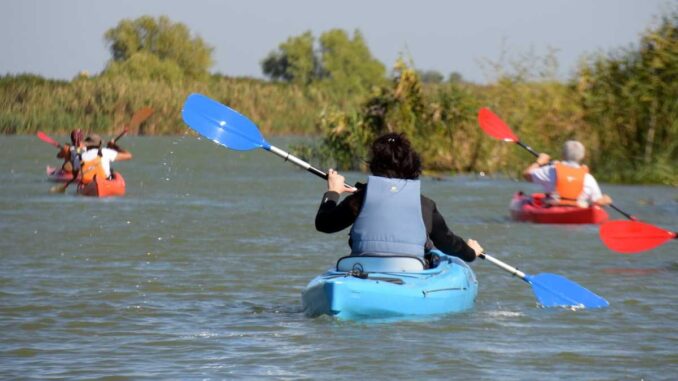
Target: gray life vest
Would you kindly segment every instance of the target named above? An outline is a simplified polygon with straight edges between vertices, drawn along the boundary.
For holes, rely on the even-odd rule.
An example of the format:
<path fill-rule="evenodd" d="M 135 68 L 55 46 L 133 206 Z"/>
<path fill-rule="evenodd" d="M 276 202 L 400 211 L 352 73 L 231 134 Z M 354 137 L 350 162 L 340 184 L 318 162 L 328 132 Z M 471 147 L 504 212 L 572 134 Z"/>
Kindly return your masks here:
<path fill-rule="evenodd" d="M 369 176 L 366 193 L 361 210 L 350 231 L 352 255 L 401 255 L 423 257 L 425 253 L 425 245 L 427 241 L 427 234 L 422 215 L 420 188 L 420 181 Z"/>
<path fill-rule="evenodd" d="M 72 165 L 72 170 L 75 171 L 79 171 L 81 168 L 81 164 L 80 153 L 78 148 L 74 146 L 70 146 L 70 158 Z"/>

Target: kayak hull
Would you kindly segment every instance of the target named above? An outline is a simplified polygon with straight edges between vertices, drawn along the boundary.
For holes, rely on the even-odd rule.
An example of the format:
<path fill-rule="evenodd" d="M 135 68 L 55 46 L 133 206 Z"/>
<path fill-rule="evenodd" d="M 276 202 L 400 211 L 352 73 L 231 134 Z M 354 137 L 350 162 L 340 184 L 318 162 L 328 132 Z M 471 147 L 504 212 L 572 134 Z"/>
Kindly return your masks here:
<path fill-rule="evenodd" d="M 120 197 L 125 195 L 126 189 L 125 181 L 122 175 L 116 172 L 111 180 L 105 179 L 98 179 L 86 185 L 82 184 L 82 183 L 78 185 L 77 193 L 83 196 L 98 197 Z"/>
<path fill-rule="evenodd" d="M 73 180 L 73 173 L 62 170 L 64 169 L 53 167 L 48 165 L 46 168 L 46 173 L 49 181 L 58 182 L 67 182 Z"/>
<path fill-rule="evenodd" d="M 509 207 L 512 220 L 527 222 L 546 224 L 599 224 L 607 221 L 609 216 L 605 210 L 597 205 L 586 208 L 573 207 L 569 206 L 548 206 L 539 201 L 544 200 L 544 194 L 540 193 L 536 193 L 529 196 L 519 192 L 514 195 Z"/>
<path fill-rule="evenodd" d="M 310 317 L 325 315 L 333 316 L 343 320 L 384 319 L 454 313 L 465 311 L 473 307 L 477 293 L 478 285 L 475 275 L 469 266 L 460 259 L 436 252 L 440 258 L 440 263 L 436 268 L 415 272 L 392 272 L 384 273 L 372 272 L 357 276 L 331 269 L 313 279 L 302 293 L 302 302 L 305 314 Z"/>

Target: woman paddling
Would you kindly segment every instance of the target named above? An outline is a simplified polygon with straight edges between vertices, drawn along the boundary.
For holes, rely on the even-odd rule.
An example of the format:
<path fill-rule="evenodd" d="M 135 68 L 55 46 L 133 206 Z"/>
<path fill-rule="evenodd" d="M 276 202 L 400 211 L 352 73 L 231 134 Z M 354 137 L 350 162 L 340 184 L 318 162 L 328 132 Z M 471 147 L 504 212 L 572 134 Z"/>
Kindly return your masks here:
<path fill-rule="evenodd" d="M 76 177 L 80 167 L 80 154 L 82 151 L 83 132 L 79 129 L 71 130 L 70 136 L 71 144 L 65 144 L 61 146 L 56 158 L 63 159 L 63 163 L 61 168 L 64 173 L 75 173 Z"/>
<path fill-rule="evenodd" d="M 357 192 L 344 187 L 344 177 L 332 169 L 328 170 L 328 189 L 323 196 L 315 221 L 316 229 L 321 232 L 332 233 L 340 231 L 352 225 L 349 242 L 351 249 L 351 255 L 401 255 L 425 258 L 425 254 L 433 248 L 471 263 L 484 249 L 474 240 L 470 239 L 466 242 L 461 238 L 450 231 L 444 219 L 437 209 L 435 202 L 420 193 L 421 160 L 404 134 L 389 133 L 380 137 L 373 142 L 371 149 L 370 175 L 367 184 L 357 184 Z M 340 195 L 345 192 L 352 193 L 339 203 Z"/>

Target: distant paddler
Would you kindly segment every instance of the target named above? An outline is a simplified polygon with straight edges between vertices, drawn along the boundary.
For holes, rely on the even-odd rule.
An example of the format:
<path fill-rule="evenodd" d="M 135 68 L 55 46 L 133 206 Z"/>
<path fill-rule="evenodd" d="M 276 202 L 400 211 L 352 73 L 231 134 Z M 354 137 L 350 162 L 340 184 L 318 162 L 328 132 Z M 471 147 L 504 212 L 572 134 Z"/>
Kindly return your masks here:
<path fill-rule="evenodd" d="M 80 164 L 80 160 L 79 156 L 82 150 L 81 144 L 83 139 L 83 132 L 79 129 L 73 129 L 70 134 L 70 139 L 71 143 L 62 145 L 56 157 L 64 160 L 61 168 L 63 172 L 75 173 L 79 170 Z"/>
<path fill-rule="evenodd" d="M 544 201 L 550 205 L 579 207 L 586 208 L 592 205 L 604 206 L 612 204 L 611 196 L 602 193 L 598 184 L 586 165 L 581 164 L 585 156 L 585 148 L 581 142 L 574 140 L 569 140 L 564 143 L 562 154 L 563 160 L 551 162 L 550 155 L 543 153 L 539 154 L 536 161 L 526 168 L 523 172 L 523 177 L 528 181 L 541 185 L 547 197 Z"/>
<path fill-rule="evenodd" d="M 96 134 L 90 134 L 84 141 L 86 151 L 82 153 L 81 158 L 82 162 L 81 166 L 82 170 L 81 184 L 86 185 L 98 178 L 111 179 L 112 172 L 111 163 L 117 161 L 132 160 L 132 153 L 123 149 L 113 140 L 108 142 L 106 148 L 102 147 L 102 140 L 100 136 Z"/>
<path fill-rule="evenodd" d="M 41 131 L 37 133 L 37 137 L 43 141 L 57 148 L 58 150 L 56 157 L 63 160 L 61 168 L 57 169 L 47 165 L 47 174 L 49 179 L 53 181 L 68 181 L 74 179 L 74 170 L 76 173 L 79 166 L 79 155 L 81 152 L 81 146 L 83 138 L 83 132 L 79 129 L 73 129 L 70 134 L 70 143 L 61 144 Z"/>
<path fill-rule="evenodd" d="M 96 134 L 91 134 L 79 144 L 78 153 L 74 157 L 78 158 L 77 170 L 74 174 L 74 178 L 65 183 L 53 186 L 50 190 L 51 193 L 63 193 L 72 182 L 78 182 L 81 188 L 99 179 L 108 180 L 112 179 L 112 175 L 111 162 L 118 161 L 128 160 L 132 159 L 132 154 L 119 146 L 114 139 L 108 142 L 106 148 L 102 147 L 102 140 L 100 136 Z"/>

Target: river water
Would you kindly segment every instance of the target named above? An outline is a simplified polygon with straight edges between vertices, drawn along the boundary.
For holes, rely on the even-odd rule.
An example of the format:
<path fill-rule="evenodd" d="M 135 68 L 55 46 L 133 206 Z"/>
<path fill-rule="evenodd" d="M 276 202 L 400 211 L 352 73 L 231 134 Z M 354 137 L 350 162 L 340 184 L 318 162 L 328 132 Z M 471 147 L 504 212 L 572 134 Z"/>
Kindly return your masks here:
<path fill-rule="evenodd" d="M 530 185 L 506 179 L 466 176 L 423 180 L 423 192 L 433 198 L 457 235 L 478 239 L 488 253 L 530 274 L 546 272 L 561 274 L 609 300 L 610 308 L 599 310 L 538 309 L 529 285 L 482 260 L 472 264 L 480 285 L 476 307 L 469 312 L 421 320 L 384 323 L 342 322 L 326 317 L 308 319 L 301 312 L 300 293 L 306 284 L 347 252 L 346 233 L 327 235 L 314 231 L 313 220 L 325 183 L 264 151 L 235 152 L 193 137 L 125 137 L 122 143 L 136 158 L 114 166 L 127 178 L 127 197 L 103 200 L 48 193 L 44 164 L 58 164 L 54 149 L 31 136 L 0 138 L 0 379 L 302 379 L 673 380 L 678 379 L 678 326 L 676 322 L 678 279 L 677 241 L 639 255 L 618 255 L 607 250 L 599 240 L 596 226 L 540 226 L 509 221 L 506 207 L 514 190 L 537 190 Z M 676 188 L 656 186 L 603 186 L 619 206 L 662 228 L 678 229 L 678 192 Z M 348 182 L 364 180 L 364 173 L 346 173 Z M 273 140 L 284 148 L 288 140 Z"/>

